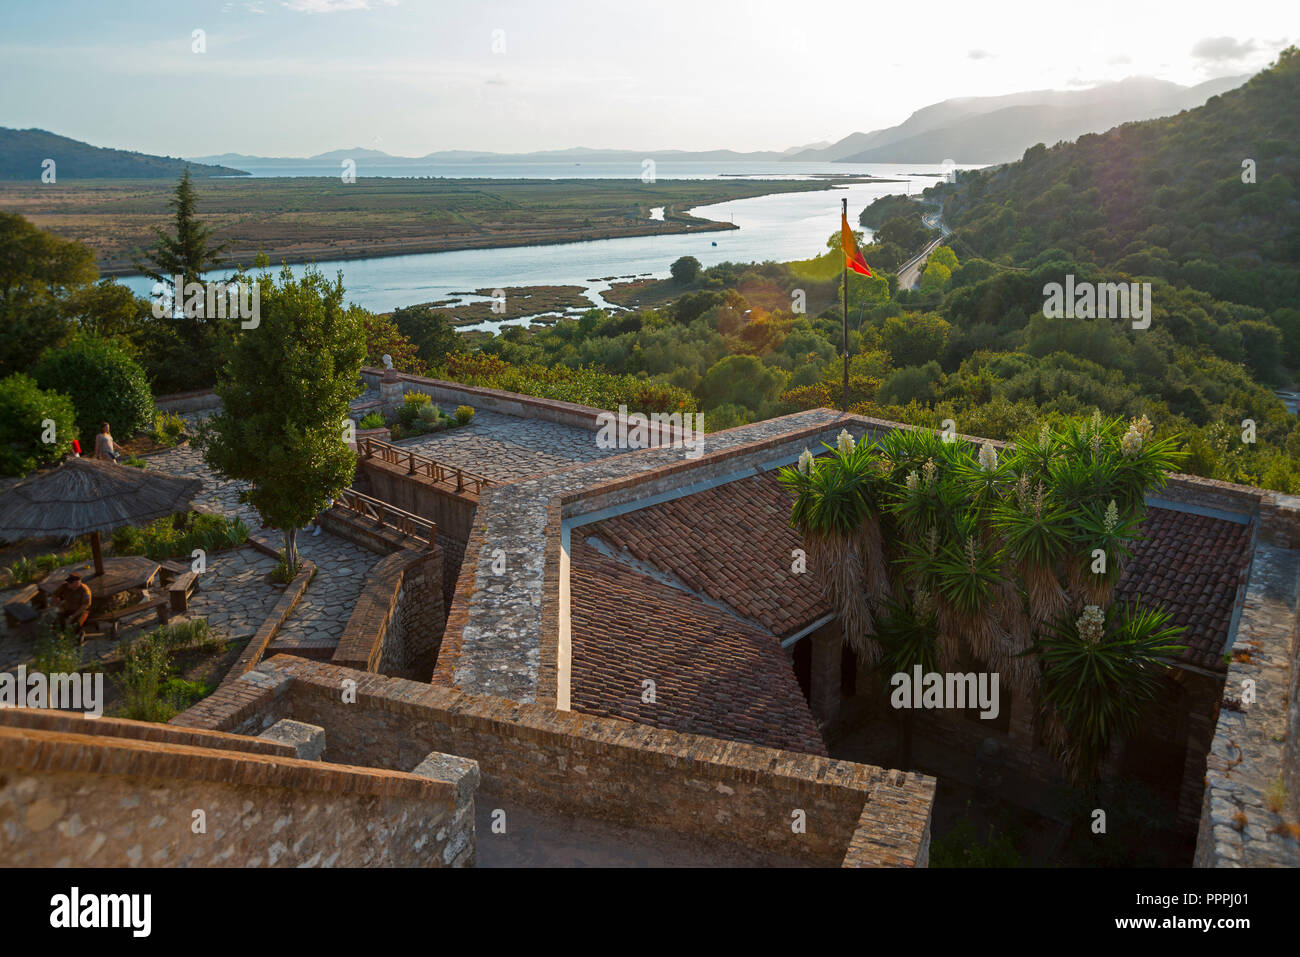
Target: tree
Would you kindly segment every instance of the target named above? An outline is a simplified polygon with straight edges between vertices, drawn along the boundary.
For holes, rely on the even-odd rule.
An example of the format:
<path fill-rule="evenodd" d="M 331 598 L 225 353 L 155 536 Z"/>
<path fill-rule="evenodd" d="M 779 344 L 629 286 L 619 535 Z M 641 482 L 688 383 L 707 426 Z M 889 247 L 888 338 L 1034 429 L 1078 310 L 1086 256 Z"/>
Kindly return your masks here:
<path fill-rule="evenodd" d="M 729 355 L 715 363 L 706 373 L 696 389 L 696 393 L 705 409 L 717 406 L 735 404 L 757 411 L 766 403 L 775 399 L 785 385 L 786 377 L 780 369 L 766 367 L 758 357 L 747 355 Z"/>
<path fill-rule="evenodd" d="M 84 446 L 90 449 L 102 422 L 107 421 L 120 439 L 128 439 L 152 423 L 154 411 L 153 397 L 144 371 L 122 346 L 110 340 L 94 339 L 79 335 L 60 348 L 47 351 L 33 370 L 34 379 L 44 389 L 58 391 L 72 398 L 76 411 L 76 427 Z"/>
<path fill-rule="evenodd" d="M 284 558 L 291 573 L 300 566 L 295 534 L 349 485 L 355 475 L 356 457 L 344 438 L 365 352 L 365 332 L 360 311 L 344 309 L 342 276 L 330 283 L 313 269 L 296 281 L 286 266 L 277 285 L 269 276 L 260 278 L 261 322 L 257 328 L 245 330 L 231 322 L 222 352 L 223 362 L 215 389 L 223 407 L 202 427 L 199 440 L 206 462 L 222 477 L 252 483 L 240 498 L 254 507 L 269 526 L 282 530 L 285 539 Z"/>
<path fill-rule="evenodd" d="M 168 204 L 175 212 L 175 237 L 169 236 L 161 228 L 155 227 L 156 243 L 146 254 L 144 262 L 137 261 L 135 265 L 141 272 L 170 289 L 175 300 L 174 277 L 180 275 L 184 284 L 201 281 L 201 274 L 208 269 L 219 265 L 227 244 L 214 244 L 211 239 L 211 229 L 197 218 L 197 202 L 188 167 L 178 182 L 173 197 Z M 206 317 L 194 327 L 191 339 L 198 339 L 198 326 L 214 321 L 213 317 Z"/>
<path fill-rule="evenodd" d="M 958 260 L 953 250 L 945 245 L 941 245 L 932 252 L 929 258 L 929 262 L 937 263 L 947 267 L 950 271 L 956 269 L 959 265 Z"/>
<path fill-rule="evenodd" d="M 416 346 L 420 359 L 430 366 L 437 366 L 443 362 L 447 354 L 457 351 L 459 345 L 458 333 L 445 312 L 436 311 L 426 304 L 396 309 L 391 317 L 398 330 Z"/>
<path fill-rule="evenodd" d="M 30 376 L 17 374 L 0 381 L 0 475 L 21 476 L 45 464 L 57 461 L 71 449 L 71 443 L 76 436 L 75 411 L 71 398 L 53 391 L 42 391 Z"/>
<path fill-rule="evenodd" d="M 882 330 L 883 340 L 898 367 L 922 365 L 932 360 L 940 360 L 952 327 L 935 313 L 926 313 L 921 315 L 911 314 L 887 317 Z"/>
<path fill-rule="evenodd" d="M 0 375 L 28 370 L 42 350 L 61 341 L 67 328 L 61 314 L 62 301 L 72 292 L 94 282 L 97 276 L 93 250 L 81 243 L 61 239 L 38 229 L 19 214 L 0 213 Z"/>
<path fill-rule="evenodd" d="M 683 256 L 676 260 L 670 267 L 670 272 L 674 281 L 683 285 L 696 281 L 702 267 L 698 259 L 692 256 Z"/>
<path fill-rule="evenodd" d="M 951 276 L 949 268 L 937 262 L 930 261 L 923 272 L 919 288 L 922 293 L 940 292 Z"/>
<path fill-rule="evenodd" d="M 363 325 L 365 337 L 365 363 L 377 367 L 382 365 L 383 356 L 388 355 L 395 370 L 415 374 L 424 374 L 426 366 L 413 342 L 400 332 L 391 315 L 375 314 L 352 304 L 348 311 L 355 311 Z"/>

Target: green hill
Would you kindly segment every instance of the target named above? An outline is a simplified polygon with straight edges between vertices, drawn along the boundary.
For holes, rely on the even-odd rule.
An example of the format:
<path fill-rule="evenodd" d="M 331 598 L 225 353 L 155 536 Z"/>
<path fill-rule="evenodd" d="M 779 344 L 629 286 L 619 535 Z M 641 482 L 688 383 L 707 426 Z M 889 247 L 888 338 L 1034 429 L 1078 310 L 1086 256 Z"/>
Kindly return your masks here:
<path fill-rule="evenodd" d="M 1291 46 L 1275 64 L 1239 88 L 1211 98 L 1205 105 L 1169 118 L 1132 123 L 1053 147 L 1033 146 L 1019 162 L 963 175 L 946 197 L 945 215 L 960 241 L 985 258 L 1025 267 L 1051 249 L 1064 254 L 1058 257 L 1202 290 L 1219 300 L 1274 310 L 1300 303 L 1300 201 L 1295 188 L 1300 169 L 1300 51 Z M 1243 160 L 1255 162 L 1254 183 L 1243 182 Z"/>
<path fill-rule="evenodd" d="M 0 127 L 0 180 L 40 180 L 44 161 L 49 158 L 55 160 L 57 183 L 67 180 L 116 178 L 125 179 L 177 179 L 188 165 L 194 177 L 249 175 L 243 171 L 229 167 L 192 163 L 182 159 L 99 147 L 39 129 L 20 130 Z"/>

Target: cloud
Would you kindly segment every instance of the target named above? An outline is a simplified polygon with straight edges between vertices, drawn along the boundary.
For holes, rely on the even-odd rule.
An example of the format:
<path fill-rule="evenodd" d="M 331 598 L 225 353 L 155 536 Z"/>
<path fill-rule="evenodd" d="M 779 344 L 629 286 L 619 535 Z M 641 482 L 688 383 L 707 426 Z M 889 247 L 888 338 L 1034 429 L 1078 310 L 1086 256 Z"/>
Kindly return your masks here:
<path fill-rule="evenodd" d="M 1240 60 L 1259 49 L 1253 39 L 1239 41 L 1232 37 L 1225 36 L 1201 39 L 1194 44 L 1191 54 L 1195 59 L 1217 62 Z"/>
<path fill-rule="evenodd" d="M 1107 63 L 1113 65 L 1130 64 L 1131 61 L 1130 57 L 1124 54 L 1118 54 L 1108 59 Z"/>
<path fill-rule="evenodd" d="M 396 6 L 399 0 L 283 0 L 283 5 L 291 11 L 312 14 L 320 14 L 347 11 L 372 9 L 375 5 Z"/>
<path fill-rule="evenodd" d="M 982 49 L 973 49 L 967 52 L 967 58 L 973 60 L 978 60 L 990 58 L 995 58 L 996 54 L 990 52 Z"/>

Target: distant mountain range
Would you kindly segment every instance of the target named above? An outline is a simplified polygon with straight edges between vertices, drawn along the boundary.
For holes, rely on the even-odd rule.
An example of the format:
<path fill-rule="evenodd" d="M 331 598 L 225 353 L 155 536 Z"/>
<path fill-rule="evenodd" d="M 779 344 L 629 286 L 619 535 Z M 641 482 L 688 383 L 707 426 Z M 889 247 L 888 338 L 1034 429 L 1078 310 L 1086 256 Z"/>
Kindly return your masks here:
<path fill-rule="evenodd" d="M 0 180 L 40 180 L 44 168 L 42 164 L 48 159 L 54 159 L 55 182 L 68 179 L 117 178 L 131 179 L 140 178 L 178 178 L 187 166 L 195 177 L 249 175 L 240 169 L 196 163 L 178 158 L 156 156 L 137 152 L 99 147 L 39 129 L 22 130 L 0 127 Z"/>
<path fill-rule="evenodd" d="M 856 132 L 834 143 L 819 143 L 777 151 L 622 150 L 578 148 L 519 153 L 455 150 L 433 152 L 420 157 L 398 157 L 374 149 L 337 150 L 304 158 L 263 157 L 231 153 L 196 158 L 196 162 L 268 168 L 279 166 L 332 165 L 350 157 L 373 166 L 451 163 L 550 163 L 677 161 L 897 163 L 941 163 L 947 158 L 963 164 L 992 164 L 1018 159 L 1028 147 L 1040 142 L 1049 145 L 1093 132 L 1103 132 L 1122 123 L 1171 115 L 1202 105 L 1209 98 L 1244 84 L 1248 75 L 1217 79 L 1189 87 L 1162 80 L 1138 77 L 1075 91 L 1042 90 L 1000 96 L 955 98 L 924 107 L 897 126 L 865 133 Z"/>
<path fill-rule="evenodd" d="M 886 162 L 909 163 L 940 163 L 949 158 L 960 164 L 993 164 L 1017 160 L 1027 148 L 1041 142 L 1048 146 L 1089 133 L 1101 133 L 1123 123 L 1172 115 L 1203 105 L 1208 98 L 1243 85 L 1249 75 L 1216 79 L 1190 87 L 1151 78 L 1134 78 L 1076 91 L 1037 91 L 1000 96 L 951 99 L 917 110 L 903 123 L 887 129 L 851 134 L 826 148 L 805 150 L 788 156 L 791 160 L 854 163 Z"/>
<path fill-rule="evenodd" d="M 855 132 L 834 143 L 814 143 L 781 151 L 685 150 L 627 150 L 576 148 L 519 153 L 460 150 L 435 151 L 420 157 L 403 157 L 368 148 L 339 149 L 304 158 L 270 157 L 233 153 L 182 159 L 97 147 L 43 130 L 0 129 L 0 179 L 38 178 L 45 158 L 54 158 L 60 178 L 176 178 L 187 165 L 195 176 L 238 176 L 253 168 L 320 166 L 323 172 L 350 158 L 372 168 L 475 163 L 640 163 L 647 158 L 660 162 L 745 162 L 940 163 L 949 158 L 960 164 L 995 164 L 1014 160 L 1035 143 L 1050 145 L 1128 122 L 1172 115 L 1202 105 L 1208 98 L 1243 85 L 1248 76 L 1215 79 L 1192 87 L 1149 78 L 1134 78 L 1076 91 L 1043 90 L 999 96 L 950 99 L 919 109 L 897 126 L 865 133 Z"/>

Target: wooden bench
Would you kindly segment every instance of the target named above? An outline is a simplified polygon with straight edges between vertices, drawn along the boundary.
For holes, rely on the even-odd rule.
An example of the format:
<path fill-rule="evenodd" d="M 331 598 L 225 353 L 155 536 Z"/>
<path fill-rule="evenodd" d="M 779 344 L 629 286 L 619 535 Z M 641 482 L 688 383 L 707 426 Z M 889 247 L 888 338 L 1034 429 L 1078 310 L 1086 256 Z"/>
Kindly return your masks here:
<path fill-rule="evenodd" d="M 23 588 L 4 604 L 4 614 L 7 625 L 13 630 L 36 620 L 39 614 L 37 608 L 33 606 L 32 600 L 40 594 L 38 585 L 32 584 Z"/>
<path fill-rule="evenodd" d="M 188 607 L 188 602 L 192 593 L 198 590 L 198 584 L 197 575 L 190 570 L 172 579 L 168 587 L 171 611 L 177 613 L 184 612 Z"/>
<path fill-rule="evenodd" d="M 169 584 L 176 579 L 185 574 L 190 572 L 190 564 L 172 560 L 160 561 L 160 575 L 165 584 Z"/>
<path fill-rule="evenodd" d="M 169 601 L 167 597 L 158 597 L 138 604 L 107 613 L 92 616 L 87 620 L 87 625 L 94 624 L 105 626 L 108 637 L 116 637 L 119 624 L 124 620 L 151 611 L 155 611 L 159 624 L 166 624 L 170 616 L 169 607 Z"/>

